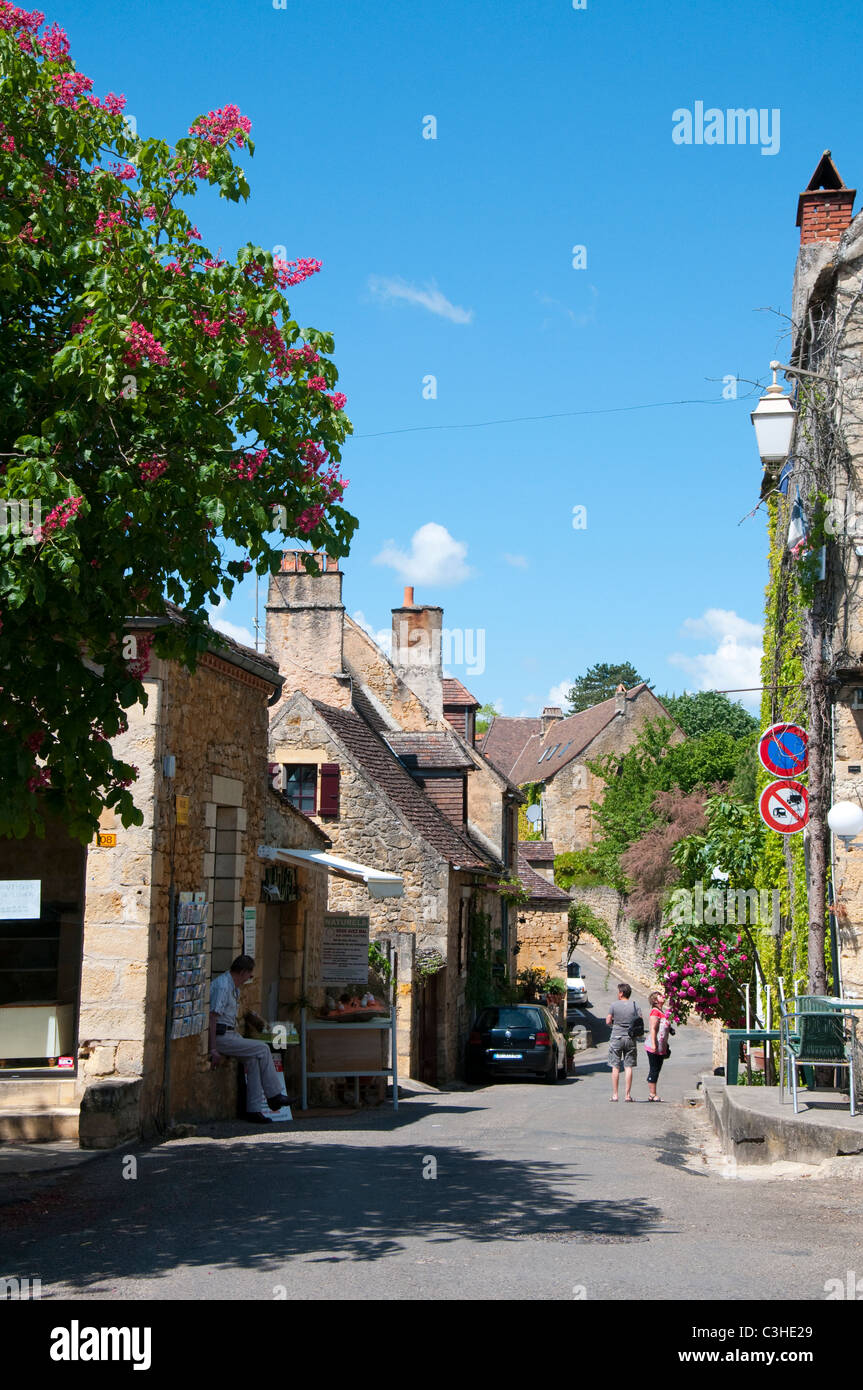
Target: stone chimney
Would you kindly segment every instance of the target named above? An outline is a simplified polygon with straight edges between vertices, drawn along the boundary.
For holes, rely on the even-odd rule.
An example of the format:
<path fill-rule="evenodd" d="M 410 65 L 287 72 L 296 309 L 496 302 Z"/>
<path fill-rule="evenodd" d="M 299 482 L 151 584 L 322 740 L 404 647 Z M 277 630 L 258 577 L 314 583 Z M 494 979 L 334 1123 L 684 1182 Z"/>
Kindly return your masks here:
<path fill-rule="evenodd" d="M 418 697 L 436 720 L 443 720 L 442 625 L 443 610 L 439 607 L 415 604 L 413 586 L 405 586 L 402 607 L 392 609 L 392 639 L 391 660 L 399 677 Z"/>
<path fill-rule="evenodd" d="M 815 243 L 838 242 L 852 220 L 856 190 L 847 188 L 833 163 L 830 151 L 826 149 L 806 189 L 799 197 L 796 225 L 801 228 L 801 246 Z"/>
<path fill-rule="evenodd" d="M 309 698 L 342 708 L 349 708 L 351 696 L 350 679 L 343 671 L 343 631 L 342 576 L 335 558 L 316 552 L 314 559 L 320 572 L 316 576 L 307 572 L 304 561 L 309 552 L 284 551 L 279 572 L 270 578 L 266 612 L 266 651 L 278 663 L 280 672 L 285 678 L 282 700 L 301 689 Z M 279 710 L 281 699 L 273 711 Z"/>
<path fill-rule="evenodd" d="M 545 738 L 545 736 L 554 723 L 563 718 L 562 710 L 558 707 L 544 707 L 542 714 L 542 737 Z"/>
<path fill-rule="evenodd" d="M 625 717 L 626 713 L 626 689 L 625 685 L 621 683 L 616 687 L 615 694 L 615 713 Z"/>

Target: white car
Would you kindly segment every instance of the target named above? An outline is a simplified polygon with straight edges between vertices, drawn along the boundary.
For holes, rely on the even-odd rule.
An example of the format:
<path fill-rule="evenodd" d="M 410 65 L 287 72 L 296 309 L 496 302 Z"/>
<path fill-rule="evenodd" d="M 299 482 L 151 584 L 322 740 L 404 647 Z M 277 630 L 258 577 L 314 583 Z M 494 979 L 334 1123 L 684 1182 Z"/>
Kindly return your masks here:
<path fill-rule="evenodd" d="M 582 975 L 581 968 L 576 961 L 570 961 L 567 968 L 567 1015 L 581 1007 L 588 1005 L 589 1001 L 586 978 Z"/>

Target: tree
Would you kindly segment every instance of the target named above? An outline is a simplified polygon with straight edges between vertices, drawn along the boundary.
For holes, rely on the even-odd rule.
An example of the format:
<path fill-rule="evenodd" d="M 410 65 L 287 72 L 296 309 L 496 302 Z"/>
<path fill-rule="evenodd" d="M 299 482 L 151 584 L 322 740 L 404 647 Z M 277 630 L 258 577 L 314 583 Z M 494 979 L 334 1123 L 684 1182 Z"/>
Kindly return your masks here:
<path fill-rule="evenodd" d="M 500 712 L 493 703 L 487 703 L 480 706 L 476 713 L 475 734 L 480 735 L 486 733 L 493 719 L 500 716 Z"/>
<path fill-rule="evenodd" d="M 0 669 L 6 672 L 0 693 L 0 835 L 43 833 L 45 814 L 61 814 L 71 832 L 85 841 L 93 835 L 102 805 L 116 807 L 124 824 L 141 823 L 130 792 L 136 770 L 115 757 L 109 740 L 125 727 L 125 710 L 146 699 L 147 644 L 123 638 L 126 616 L 164 614 L 166 598 L 185 609 L 185 621 L 158 630 L 155 651 L 192 667 L 207 643 L 206 612 L 250 569 L 264 575 L 278 568 L 281 546 L 268 538 L 276 529 L 335 555 L 346 554 L 356 521 L 341 505 L 340 447 L 349 429 L 328 334 L 299 327 L 282 292 L 320 270 L 320 261 L 285 259 L 247 243 L 231 262 L 208 251 L 183 207 L 203 183 L 234 203 L 249 196 L 246 178 L 230 152 L 242 146 L 251 155 L 250 122 L 232 105 L 196 117 L 173 147 L 159 138 L 138 139 L 122 120 L 124 97 L 92 95 L 92 81 L 74 69 L 65 33 L 53 24 L 39 37 L 43 19 L 0 0 L 0 238 L 5 252 L 0 277 L 0 468 L 7 507 L 0 515 Z"/>
<path fill-rule="evenodd" d="M 687 737 L 699 737 L 716 729 L 722 729 L 736 739 L 753 734 L 758 730 L 758 721 L 738 703 L 730 701 L 727 695 L 713 690 L 677 695 L 665 695 L 658 698 L 668 713 Z"/>
<path fill-rule="evenodd" d="M 636 668 L 629 662 L 612 665 L 601 663 L 591 666 L 585 674 L 577 678 L 567 694 L 569 705 L 568 713 L 572 714 L 588 708 L 613 696 L 617 688 L 621 683 L 629 689 L 647 679 L 637 673 Z"/>

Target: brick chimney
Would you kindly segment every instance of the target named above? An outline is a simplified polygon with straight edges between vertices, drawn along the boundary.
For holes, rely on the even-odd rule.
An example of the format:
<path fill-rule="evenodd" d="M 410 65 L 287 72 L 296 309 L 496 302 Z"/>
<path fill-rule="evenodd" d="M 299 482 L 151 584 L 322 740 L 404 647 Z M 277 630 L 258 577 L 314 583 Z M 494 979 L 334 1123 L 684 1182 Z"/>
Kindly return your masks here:
<path fill-rule="evenodd" d="M 404 590 L 403 605 L 392 610 L 392 639 L 391 660 L 399 677 L 418 697 L 436 720 L 443 720 L 442 627 L 443 610 L 439 607 L 415 604 L 413 586 L 406 586 Z"/>
<path fill-rule="evenodd" d="M 266 652 L 278 662 L 280 673 L 286 677 L 281 698 L 286 699 L 296 690 L 302 690 L 309 698 L 342 708 L 350 706 L 350 678 L 344 673 L 342 579 L 337 560 L 322 553 L 313 556 L 319 571 L 318 575 L 308 574 L 304 562 L 309 552 L 287 550 L 283 553 L 280 571 L 270 577 L 266 614 Z M 273 710 L 273 716 L 280 709 L 281 699 Z"/>
<path fill-rule="evenodd" d="M 833 163 L 830 150 L 825 150 L 808 186 L 799 196 L 796 225 L 801 228 L 801 246 L 815 243 L 838 242 L 852 220 L 856 190 L 847 188 Z"/>
<path fill-rule="evenodd" d="M 558 707 L 545 707 L 542 712 L 542 737 L 544 738 L 548 731 L 554 723 L 563 718 L 562 710 Z"/>

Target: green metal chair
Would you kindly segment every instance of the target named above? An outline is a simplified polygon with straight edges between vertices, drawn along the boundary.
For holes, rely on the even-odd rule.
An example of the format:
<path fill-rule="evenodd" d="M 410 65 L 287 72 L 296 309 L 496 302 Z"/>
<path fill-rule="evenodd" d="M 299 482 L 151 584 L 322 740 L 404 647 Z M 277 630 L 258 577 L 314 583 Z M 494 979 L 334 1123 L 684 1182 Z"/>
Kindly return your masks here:
<path fill-rule="evenodd" d="M 847 1032 L 843 1013 L 821 996 L 801 995 L 781 1001 L 780 1081 L 780 1099 L 784 1102 L 784 1074 L 786 1066 L 790 1067 L 791 1088 L 795 1115 L 799 1113 L 797 1081 L 797 1067 L 812 1066 L 848 1067 L 850 1074 L 850 1114 L 855 1115 L 855 1080 L 853 1038 Z"/>

